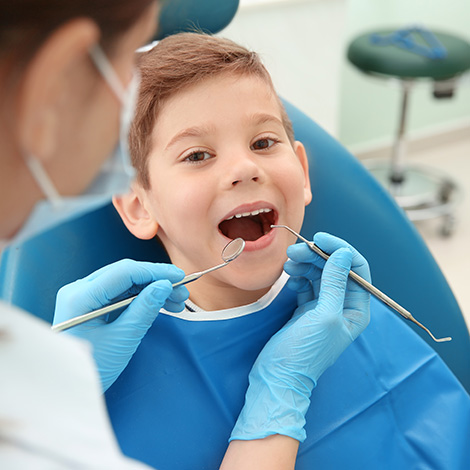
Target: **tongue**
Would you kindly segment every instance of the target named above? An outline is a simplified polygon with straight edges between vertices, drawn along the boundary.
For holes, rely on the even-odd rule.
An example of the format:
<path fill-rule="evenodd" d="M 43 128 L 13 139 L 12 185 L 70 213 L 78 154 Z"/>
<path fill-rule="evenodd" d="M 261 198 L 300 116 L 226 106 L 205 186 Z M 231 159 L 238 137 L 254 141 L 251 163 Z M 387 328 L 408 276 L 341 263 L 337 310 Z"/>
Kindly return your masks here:
<path fill-rule="evenodd" d="M 261 224 L 253 218 L 249 217 L 243 217 L 241 218 L 235 218 L 228 220 L 222 222 L 219 227 L 223 234 L 229 238 L 234 239 L 239 237 L 247 241 L 254 241 L 264 235 Z"/>

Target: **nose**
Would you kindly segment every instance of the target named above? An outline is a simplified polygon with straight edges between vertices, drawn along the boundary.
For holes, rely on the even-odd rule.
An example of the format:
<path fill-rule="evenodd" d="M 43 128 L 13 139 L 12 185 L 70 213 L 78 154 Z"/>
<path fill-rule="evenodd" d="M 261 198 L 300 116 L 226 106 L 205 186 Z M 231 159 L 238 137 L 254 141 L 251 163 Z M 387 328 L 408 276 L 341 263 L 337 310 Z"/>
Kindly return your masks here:
<path fill-rule="evenodd" d="M 239 152 L 227 161 L 227 168 L 225 181 L 227 186 L 232 187 L 238 186 L 247 183 L 255 182 L 256 183 L 262 182 L 263 178 L 263 171 L 259 163 L 256 159 L 256 156 L 252 156 L 244 152 Z"/>

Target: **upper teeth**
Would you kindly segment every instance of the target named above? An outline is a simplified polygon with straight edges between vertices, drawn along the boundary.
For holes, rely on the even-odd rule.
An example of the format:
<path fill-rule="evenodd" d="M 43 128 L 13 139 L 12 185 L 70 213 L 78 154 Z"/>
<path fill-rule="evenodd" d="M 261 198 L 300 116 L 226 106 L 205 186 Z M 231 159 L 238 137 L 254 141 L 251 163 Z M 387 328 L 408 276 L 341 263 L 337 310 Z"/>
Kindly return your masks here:
<path fill-rule="evenodd" d="M 255 216 L 261 213 L 267 213 L 272 211 L 272 209 L 264 208 L 263 209 L 255 210 L 251 212 L 247 212 L 238 214 L 236 214 L 233 216 L 227 218 L 226 220 L 230 220 L 234 218 L 239 218 L 251 216 Z"/>

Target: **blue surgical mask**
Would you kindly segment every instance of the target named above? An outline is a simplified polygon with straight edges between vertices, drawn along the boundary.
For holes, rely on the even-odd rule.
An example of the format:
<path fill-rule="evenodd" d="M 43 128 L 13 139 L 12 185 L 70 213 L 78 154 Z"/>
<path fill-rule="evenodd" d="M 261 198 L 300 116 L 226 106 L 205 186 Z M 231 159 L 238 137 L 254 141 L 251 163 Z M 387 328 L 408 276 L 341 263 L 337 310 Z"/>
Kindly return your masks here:
<path fill-rule="evenodd" d="M 129 184 L 135 173 L 130 162 L 128 146 L 128 134 L 134 114 L 139 84 L 139 76 L 135 73 L 133 79 L 127 87 L 124 86 L 100 46 L 96 45 L 90 50 L 90 56 L 97 69 L 121 103 L 119 148 L 105 163 L 101 172 L 87 190 L 83 194 L 72 197 L 61 196 L 38 159 L 30 155 L 24 157 L 32 175 L 47 199 L 38 202 L 20 231 L 16 235 L 13 240 L 3 241 L 3 244 L 22 241 L 44 231 L 51 227 L 101 207 L 105 204 L 109 203 L 113 194 L 125 192 L 129 188 Z"/>

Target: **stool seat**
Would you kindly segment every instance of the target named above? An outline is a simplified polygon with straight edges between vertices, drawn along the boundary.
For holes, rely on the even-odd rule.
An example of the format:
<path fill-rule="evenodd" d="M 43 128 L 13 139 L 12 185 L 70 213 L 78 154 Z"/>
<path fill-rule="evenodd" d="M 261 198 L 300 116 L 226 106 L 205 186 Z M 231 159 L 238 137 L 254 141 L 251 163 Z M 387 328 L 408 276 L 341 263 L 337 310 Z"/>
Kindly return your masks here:
<path fill-rule="evenodd" d="M 458 37 L 442 32 L 432 31 L 435 37 L 445 49 L 446 53 L 442 58 L 431 58 L 404 47 L 398 47 L 397 41 L 386 41 L 387 36 L 392 39 L 397 30 L 385 29 L 363 34 L 355 38 L 348 47 L 347 56 L 350 62 L 364 72 L 385 75 L 402 78 L 427 78 L 437 81 L 450 79 L 470 69 L 470 43 Z M 417 32 L 409 34 L 409 39 L 425 50 L 427 48 L 431 49 L 425 38 Z M 377 37 L 385 40 L 376 42 Z"/>

